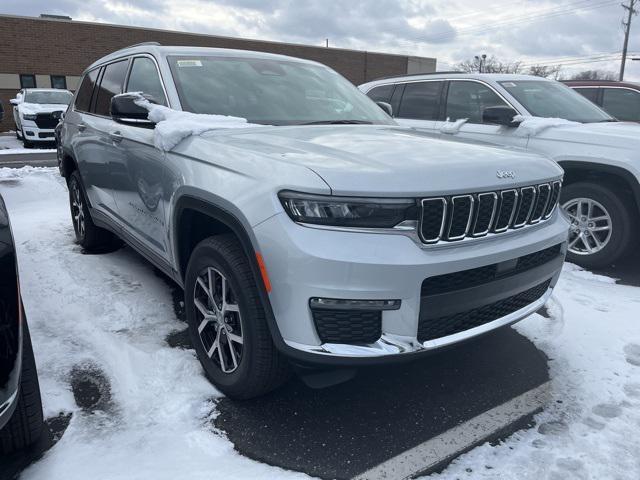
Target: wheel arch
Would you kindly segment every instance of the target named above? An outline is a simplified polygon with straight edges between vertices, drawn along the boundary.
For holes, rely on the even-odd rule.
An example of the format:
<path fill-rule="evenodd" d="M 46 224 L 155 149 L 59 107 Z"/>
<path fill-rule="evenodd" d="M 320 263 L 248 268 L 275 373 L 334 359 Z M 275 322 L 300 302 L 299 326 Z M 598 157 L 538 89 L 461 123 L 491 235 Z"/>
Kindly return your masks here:
<path fill-rule="evenodd" d="M 73 156 L 65 151 L 62 158 L 59 162 L 59 167 L 60 173 L 64 178 L 68 178 L 74 170 L 78 170 L 78 166 L 77 162 Z"/>
<path fill-rule="evenodd" d="M 600 184 L 604 183 L 621 188 L 626 195 L 635 202 L 635 212 L 637 215 L 640 211 L 640 184 L 634 175 L 629 171 L 621 167 L 574 160 L 559 161 L 560 166 L 565 170 L 564 185 L 568 185 L 579 182 L 588 181 L 596 182 Z"/>
<path fill-rule="evenodd" d="M 176 201 L 172 216 L 172 236 L 174 244 L 173 249 L 177 279 L 185 287 L 185 274 L 190 255 L 196 245 L 203 239 L 215 234 L 232 233 L 238 239 L 249 262 L 254 279 L 258 288 L 260 299 L 265 311 L 270 331 L 275 345 L 281 351 L 288 349 L 281 335 L 277 325 L 263 277 L 261 266 L 258 262 L 257 251 L 254 239 L 243 221 L 229 209 L 222 206 L 189 194 L 184 194 Z"/>

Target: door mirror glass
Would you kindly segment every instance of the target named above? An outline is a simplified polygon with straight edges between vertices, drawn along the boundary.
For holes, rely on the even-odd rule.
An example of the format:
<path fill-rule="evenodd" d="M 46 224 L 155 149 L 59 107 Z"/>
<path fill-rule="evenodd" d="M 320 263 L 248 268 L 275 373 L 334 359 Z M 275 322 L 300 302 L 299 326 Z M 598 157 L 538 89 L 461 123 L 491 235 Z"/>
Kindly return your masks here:
<path fill-rule="evenodd" d="M 140 98 L 140 94 L 133 94 L 126 93 L 113 96 L 111 100 L 110 111 L 111 116 L 114 121 L 121 123 L 139 124 L 141 126 L 148 126 L 153 124 L 148 118 L 148 110 L 136 104 L 135 101 Z"/>
<path fill-rule="evenodd" d="M 509 107 L 499 106 L 485 108 L 482 113 L 482 121 L 486 124 L 495 124 L 514 128 L 520 125 L 519 123 L 514 121 L 514 117 L 519 114 L 515 110 Z"/>
<path fill-rule="evenodd" d="M 380 101 L 377 101 L 376 104 L 384 111 L 390 116 L 393 116 L 393 111 L 392 107 L 389 103 Z"/>

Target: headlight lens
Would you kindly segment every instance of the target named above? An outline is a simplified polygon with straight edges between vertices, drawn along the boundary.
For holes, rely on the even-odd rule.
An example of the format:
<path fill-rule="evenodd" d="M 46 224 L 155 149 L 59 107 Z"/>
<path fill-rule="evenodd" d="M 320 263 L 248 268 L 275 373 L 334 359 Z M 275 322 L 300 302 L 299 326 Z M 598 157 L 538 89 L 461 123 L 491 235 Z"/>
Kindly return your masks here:
<path fill-rule="evenodd" d="M 393 199 L 349 197 L 338 197 L 319 195 L 303 194 L 295 192 L 286 191 L 280 192 L 279 197 L 286 212 L 295 222 L 320 225 L 360 228 L 391 228 L 407 220 L 416 221 L 418 213 L 416 201 L 412 199 Z"/>
<path fill-rule="evenodd" d="M 37 117 L 36 114 L 23 114 L 23 119 L 28 120 L 35 121 Z"/>

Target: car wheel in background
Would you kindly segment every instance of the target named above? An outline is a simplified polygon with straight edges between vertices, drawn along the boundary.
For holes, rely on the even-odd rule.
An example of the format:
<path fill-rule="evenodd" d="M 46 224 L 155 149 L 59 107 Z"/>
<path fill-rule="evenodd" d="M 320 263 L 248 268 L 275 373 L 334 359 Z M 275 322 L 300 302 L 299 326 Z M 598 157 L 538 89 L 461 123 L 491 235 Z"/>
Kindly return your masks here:
<path fill-rule="evenodd" d="M 188 264 L 185 282 L 185 298 L 188 327 L 193 346 L 209 380 L 224 394 L 235 399 L 246 399 L 262 395 L 276 388 L 286 381 L 289 375 L 289 365 L 273 343 L 264 310 L 250 265 L 240 244 L 233 235 L 221 235 L 205 239 L 195 247 Z"/>
<path fill-rule="evenodd" d="M 0 432 L 0 454 L 7 454 L 24 448 L 34 443 L 40 438 L 43 428 L 43 417 L 41 399 L 34 354 L 27 324 L 23 322 L 23 349 L 22 370 L 17 404 L 13 414 L 7 425 Z"/>
<path fill-rule="evenodd" d="M 24 131 L 21 131 L 21 140 L 22 138 L 24 148 L 31 148 L 33 147 L 33 143 L 29 140 L 26 137 Z"/>
<path fill-rule="evenodd" d="M 77 243 L 89 251 L 107 247 L 115 241 L 115 237 L 111 232 L 96 226 L 93 222 L 89 211 L 85 193 L 81 181 L 78 170 L 72 172 L 68 179 L 69 198 L 72 221 L 75 233 Z"/>
<path fill-rule="evenodd" d="M 582 182 L 569 185 L 563 188 L 560 202 L 563 208 L 570 218 L 571 226 L 569 237 L 567 260 L 588 268 L 598 268 L 608 266 L 615 262 L 625 255 L 630 248 L 633 235 L 631 204 L 626 207 L 622 199 L 609 188 L 591 183 Z"/>

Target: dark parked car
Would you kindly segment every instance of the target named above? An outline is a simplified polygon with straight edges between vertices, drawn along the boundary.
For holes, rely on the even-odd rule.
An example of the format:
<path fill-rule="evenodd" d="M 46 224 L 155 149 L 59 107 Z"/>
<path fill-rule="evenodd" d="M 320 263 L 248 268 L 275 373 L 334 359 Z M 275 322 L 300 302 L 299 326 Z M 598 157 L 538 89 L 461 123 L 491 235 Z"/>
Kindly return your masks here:
<path fill-rule="evenodd" d="M 6 454 L 25 447 L 35 442 L 40 436 L 43 426 L 43 418 L 40 393 L 34 356 L 20 295 L 15 250 L 6 207 L 0 195 L 0 454 Z"/>
<path fill-rule="evenodd" d="M 640 122 L 640 83 L 621 82 L 613 81 L 571 81 L 563 82 L 599 106 L 617 119 L 623 121 Z"/>

